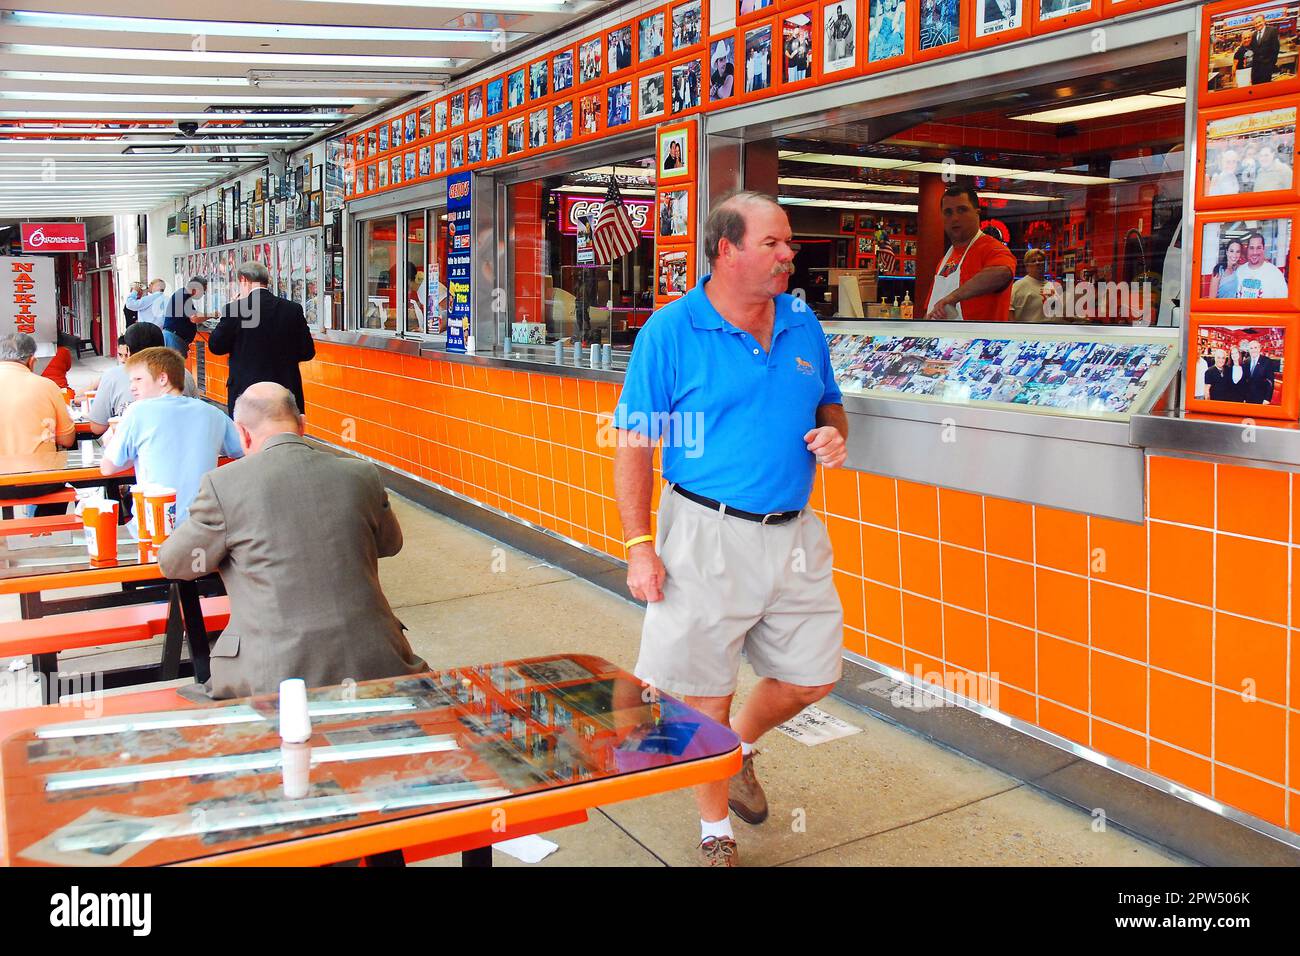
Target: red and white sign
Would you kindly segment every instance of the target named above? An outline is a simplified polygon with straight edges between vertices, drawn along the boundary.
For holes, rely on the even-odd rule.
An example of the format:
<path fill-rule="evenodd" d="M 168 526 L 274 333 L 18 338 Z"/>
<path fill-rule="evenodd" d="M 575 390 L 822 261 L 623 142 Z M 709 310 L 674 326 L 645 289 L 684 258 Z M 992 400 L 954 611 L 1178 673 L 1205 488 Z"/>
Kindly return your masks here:
<path fill-rule="evenodd" d="M 87 251 L 85 223 L 22 223 L 21 228 L 22 253 L 81 252 Z"/>
<path fill-rule="evenodd" d="M 56 337 L 55 324 L 57 309 L 54 262 L 51 258 L 26 258 L 0 257 L 0 336 L 19 331 L 34 336 L 39 343 L 53 343 Z"/>
<path fill-rule="evenodd" d="M 562 193 L 560 211 L 560 231 L 565 234 L 582 233 L 580 226 L 582 217 L 588 217 L 589 228 L 594 226 L 604 202 L 603 195 L 584 196 Z M 653 217 L 654 199 L 631 198 L 624 196 L 623 201 L 635 229 L 642 235 L 651 237 L 655 234 Z"/>

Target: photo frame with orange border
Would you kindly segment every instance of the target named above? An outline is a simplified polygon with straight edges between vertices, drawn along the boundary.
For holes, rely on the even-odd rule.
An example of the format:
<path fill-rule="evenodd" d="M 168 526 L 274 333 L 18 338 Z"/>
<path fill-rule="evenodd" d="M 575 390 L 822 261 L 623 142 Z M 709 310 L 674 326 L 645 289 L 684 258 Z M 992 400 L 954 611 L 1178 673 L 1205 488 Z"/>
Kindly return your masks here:
<path fill-rule="evenodd" d="M 660 303 L 672 301 L 686 294 L 695 284 L 695 261 L 694 249 L 689 246 L 656 247 L 655 301 Z"/>
<path fill-rule="evenodd" d="M 490 121 L 506 113 L 506 92 L 507 74 L 503 73 L 486 81 L 484 85 L 484 118 Z"/>
<path fill-rule="evenodd" d="M 526 65 L 520 65 L 507 72 L 505 89 L 506 93 L 505 113 L 509 114 L 527 108 L 528 102 L 527 94 L 528 72 Z"/>
<path fill-rule="evenodd" d="M 710 38 L 708 0 L 682 0 L 669 4 L 667 54 L 673 57 L 704 47 Z"/>
<path fill-rule="evenodd" d="M 527 114 L 522 112 L 509 116 L 505 122 L 505 159 L 512 161 L 521 158 L 529 152 L 527 136 Z"/>
<path fill-rule="evenodd" d="M 778 16 L 770 19 L 753 21 L 736 30 L 736 47 L 737 75 L 739 83 L 738 99 L 745 101 L 769 97 L 779 91 L 780 47 L 780 20 Z"/>
<path fill-rule="evenodd" d="M 897 0 L 902 9 L 901 15 L 895 12 L 895 22 L 886 29 L 883 0 L 860 0 L 859 21 L 859 51 L 860 71 L 865 75 L 892 69 L 912 62 L 916 47 L 916 29 L 912 11 L 922 0 Z M 879 14 L 873 23 L 872 15 L 873 11 Z M 898 34 L 901 26 L 901 42 Z"/>
<path fill-rule="evenodd" d="M 697 147 L 697 124 L 694 120 L 663 125 L 656 132 L 656 184 L 665 186 L 696 181 L 698 160 Z M 677 144 L 676 153 L 672 147 L 673 143 Z"/>
<path fill-rule="evenodd" d="M 775 0 L 737 0 L 735 22 L 738 27 L 772 15 L 777 12 L 783 4 Z"/>
<path fill-rule="evenodd" d="M 636 66 L 638 70 L 657 64 L 668 56 L 670 35 L 668 5 L 641 12 L 635 19 Z"/>
<path fill-rule="evenodd" d="M 477 169 L 483 166 L 485 161 L 486 137 L 486 126 L 480 126 L 465 131 L 465 169 Z"/>
<path fill-rule="evenodd" d="M 725 33 L 711 40 L 707 50 L 705 65 L 707 71 L 705 89 L 706 101 L 710 103 L 735 102 L 744 77 L 737 72 L 735 44 L 735 33 Z"/>
<path fill-rule="evenodd" d="M 1295 206 L 1216 211 L 1196 214 L 1193 279 L 1190 298 L 1192 310 L 1240 313 L 1276 312 L 1300 309 L 1300 249 L 1295 232 L 1300 212 Z M 1261 264 L 1253 267 L 1249 259 L 1251 245 L 1259 246 L 1256 236 L 1262 241 Z M 1226 274 L 1230 256 L 1234 266 L 1232 274 Z"/>
<path fill-rule="evenodd" d="M 550 88 L 552 96 L 562 96 L 572 92 L 577 84 L 577 69 L 576 46 L 571 44 L 554 51 L 549 55 L 551 73 Z"/>
<path fill-rule="evenodd" d="M 779 55 L 776 59 L 779 67 L 778 86 L 783 91 L 791 91 L 815 84 L 821 79 L 821 24 L 818 17 L 819 9 L 817 4 L 806 4 L 783 11 L 779 20 L 780 30 Z"/>
<path fill-rule="evenodd" d="M 403 137 L 404 145 L 409 146 L 414 144 L 420 140 L 419 121 L 419 107 L 407 111 L 403 114 L 402 119 L 404 132 Z"/>
<path fill-rule="evenodd" d="M 482 84 L 474 84 L 465 90 L 466 102 L 466 127 L 482 122 L 485 116 L 485 107 L 484 90 Z"/>
<path fill-rule="evenodd" d="M 1193 313 L 1190 318 L 1184 383 L 1185 407 L 1189 411 L 1249 418 L 1296 419 L 1300 406 L 1300 397 L 1295 370 L 1297 339 L 1300 334 L 1300 317 L 1295 314 L 1259 313 L 1248 317 L 1209 313 Z M 1252 361 L 1252 343 L 1259 343 L 1258 358 Z"/>
<path fill-rule="evenodd" d="M 446 176 L 450 171 L 450 137 L 433 141 L 430 147 L 432 156 L 429 168 L 429 173 L 421 178 L 438 178 Z"/>
<path fill-rule="evenodd" d="M 428 140 L 433 134 L 433 127 L 432 116 L 433 112 L 432 103 L 426 103 L 419 107 L 417 120 L 418 128 L 418 140 Z"/>
<path fill-rule="evenodd" d="M 817 8 L 816 32 L 819 40 L 818 72 L 823 81 L 847 78 L 857 73 L 863 58 L 862 28 L 863 12 L 870 0 L 821 0 Z M 841 15 L 851 22 L 844 25 L 844 35 L 838 35 L 836 21 Z"/>
<path fill-rule="evenodd" d="M 505 134 L 506 130 L 504 121 L 487 124 L 483 129 L 482 166 L 494 165 L 506 159 L 505 144 Z"/>
<path fill-rule="evenodd" d="M 549 140 L 551 147 L 563 147 L 572 143 L 575 137 L 577 119 L 575 97 L 562 97 L 552 101 L 550 105 L 551 119 L 551 130 Z"/>
<path fill-rule="evenodd" d="M 448 172 L 456 172 L 466 168 L 466 136 L 464 131 L 459 131 L 448 139 Z"/>
<path fill-rule="evenodd" d="M 704 53 L 697 53 L 678 59 L 667 67 L 668 75 L 668 115 L 675 118 L 693 114 L 702 110 L 706 99 L 708 79 Z"/>
<path fill-rule="evenodd" d="M 548 100 L 553 96 L 550 56 L 544 56 L 529 61 L 525 68 L 525 74 L 526 94 L 525 101 L 530 107 L 534 104 L 539 104 Z"/>
<path fill-rule="evenodd" d="M 367 194 L 375 192 L 378 188 L 378 172 L 377 174 L 378 163 L 372 162 L 367 165 L 366 170 L 365 189 L 361 191 Z"/>
<path fill-rule="evenodd" d="M 634 124 L 638 126 L 650 125 L 662 122 L 668 117 L 670 92 L 669 79 L 669 70 L 665 65 L 639 73 L 634 84 Z"/>
<path fill-rule="evenodd" d="M 981 49 L 1025 38 L 1029 35 L 1031 21 L 1029 8 L 1041 0 L 1011 0 L 1013 16 L 1007 18 L 1004 26 L 1003 21 L 989 17 L 991 2 L 996 7 L 996 0 L 974 0 L 969 6 L 970 37 L 968 49 Z M 1019 7 L 1019 17 L 1014 16 L 1017 3 Z"/>
<path fill-rule="evenodd" d="M 551 149 L 551 111 L 548 103 L 539 103 L 535 108 L 531 108 L 526 112 L 525 133 L 527 148 L 530 153 L 535 153 Z"/>
<path fill-rule="evenodd" d="M 635 112 L 636 80 L 634 76 L 625 75 L 605 85 L 603 89 L 602 107 L 604 111 L 604 129 L 611 133 L 626 132 L 634 127 Z"/>
<path fill-rule="evenodd" d="M 1244 160 L 1253 146 L 1260 153 L 1266 146 L 1272 150 L 1275 158 L 1270 167 L 1280 162 L 1279 154 L 1295 155 L 1297 121 L 1300 117 L 1300 109 L 1293 98 L 1275 98 L 1270 100 L 1244 101 L 1198 111 L 1196 189 L 1198 210 L 1283 204 L 1300 200 L 1300 182 L 1292 165 L 1289 184 L 1283 185 L 1286 176 L 1280 169 L 1271 173 L 1266 185 L 1278 185 L 1283 187 L 1255 190 L 1254 185 L 1260 181 L 1260 171 L 1253 172 L 1250 191 L 1242 191 L 1246 173 Z"/>
<path fill-rule="evenodd" d="M 1038 35 L 1070 28 L 1095 21 L 1101 17 L 1102 0 L 1025 0 L 1029 5 L 1030 27 L 1031 34 Z"/>
<path fill-rule="evenodd" d="M 696 185 L 693 181 L 658 189 L 656 197 L 656 221 L 655 230 L 656 244 L 661 246 L 678 245 L 693 246 L 695 241 L 696 201 Z"/>
<path fill-rule="evenodd" d="M 1205 107 L 1217 104 L 1265 99 L 1300 93 L 1300 12 L 1293 1 L 1243 2 L 1239 0 L 1226 0 L 1203 7 L 1200 51 L 1198 105 Z M 1279 49 L 1272 54 L 1273 69 L 1266 72 L 1273 75 L 1279 62 L 1289 65 L 1291 75 L 1264 81 L 1255 77 L 1254 50 L 1243 50 L 1242 43 L 1253 34 L 1253 17 L 1264 15 L 1266 27 L 1277 29 L 1279 24 L 1289 26 L 1289 34 L 1278 37 Z M 1252 67 L 1237 69 L 1238 53 L 1249 52 L 1252 62 Z"/>
<path fill-rule="evenodd" d="M 604 34 L 598 34 L 578 42 L 575 46 L 575 86 L 579 89 L 586 89 L 604 83 Z"/>
<path fill-rule="evenodd" d="M 618 23 L 604 30 L 605 77 L 607 80 L 620 78 L 626 72 L 635 71 L 637 66 L 636 49 L 637 19 L 633 18 Z M 622 47 L 626 40 L 626 48 Z"/>
<path fill-rule="evenodd" d="M 925 0 L 908 0 L 909 27 L 913 40 L 912 61 L 921 62 L 948 56 L 968 49 L 972 30 L 972 3 L 959 0 L 935 0 L 935 6 L 943 6 L 945 14 L 950 14 L 956 7 L 956 20 L 946 15 L 933 23 L 930 16 L 923 16 Z M 938 41 L 950 36 L 955 27 L 957 36 L 944 42 Z"/>
<path fill-rule="evenodd" d="M 1101 0 L 1101 18 L 1111 18 L 1121 16 L 1132 12 L 1136 10 L 1154 7 L 1176 2 L 1176 0 Z"/>
<path fill-rule="evenodd" d="M 603 86 L 580 91 L 575 100 L 575 116 L 574 139 L 580 141 L 588 140 L 599 137 L 604 130 L 605 94 Z"/>

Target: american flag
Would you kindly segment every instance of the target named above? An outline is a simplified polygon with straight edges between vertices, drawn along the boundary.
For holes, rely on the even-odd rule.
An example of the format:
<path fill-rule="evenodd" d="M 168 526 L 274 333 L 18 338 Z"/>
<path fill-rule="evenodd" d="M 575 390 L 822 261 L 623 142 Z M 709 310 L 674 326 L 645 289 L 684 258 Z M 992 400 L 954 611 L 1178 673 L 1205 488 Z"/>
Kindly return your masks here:
<path fill-rule="evenodd" d="M 635 249 L 639 240 L 638 234 L 624 205 L 615 178 L 611 175 L 609 188 L 593 229 L 592 236 L 597 262 L 609 263 Z"/>

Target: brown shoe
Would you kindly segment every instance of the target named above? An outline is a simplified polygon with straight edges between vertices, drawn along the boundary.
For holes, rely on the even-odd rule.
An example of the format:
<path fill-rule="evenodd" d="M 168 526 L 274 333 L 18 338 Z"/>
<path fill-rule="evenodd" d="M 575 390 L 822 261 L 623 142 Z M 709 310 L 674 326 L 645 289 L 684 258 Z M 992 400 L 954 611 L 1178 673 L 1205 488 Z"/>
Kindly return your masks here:
<path fill-rule="evenodd" d="M 738 852 L 735 840 L 727 837 L 708 837 L 700 843 L 698 851 L 703 865 L 709 867 L 733 867 L 738 865 Z"/>
<path fill-rule="evenodd" d="M 753 765 L 754 756 L 760 751 L 754 750 L 749 755 L 744 757 L 741 770 L 731 778 L 729 786 L 729 808 L 743 820 L 752 825 L 760 824 L 768 818 L 768 806 L 765 794 L 760 784 L 757 780 Z"/>

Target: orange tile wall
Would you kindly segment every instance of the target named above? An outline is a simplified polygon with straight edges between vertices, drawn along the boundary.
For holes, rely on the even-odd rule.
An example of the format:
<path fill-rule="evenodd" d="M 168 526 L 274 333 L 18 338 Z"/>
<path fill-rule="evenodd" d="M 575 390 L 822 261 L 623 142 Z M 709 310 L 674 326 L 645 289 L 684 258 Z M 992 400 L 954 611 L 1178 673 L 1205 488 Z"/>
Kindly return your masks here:
<path fill-rule="evenodd" d="M 1154 456 L 1148 460 L 1148 521 L 1132 524 L 851 471 L 820 471 L 811 502 L 829 528 L 846 622 L 846 649 L 908 672 L 989 674 L 998 710 L 1300 833 L 1300 610 L 1291 581 L 1294 548 L 1300 545 L 1300 477 L 1262 469 Z M 612 449 L 598 446 L 599 413 L 616 405 L 618 385 L 318 343 L 317 360 L 303 367 L 310 433 L 621 558 L 620 525 L 613 502 Z M 208 357 L 208 397 L 224 401 L 224 360 Z"/>

